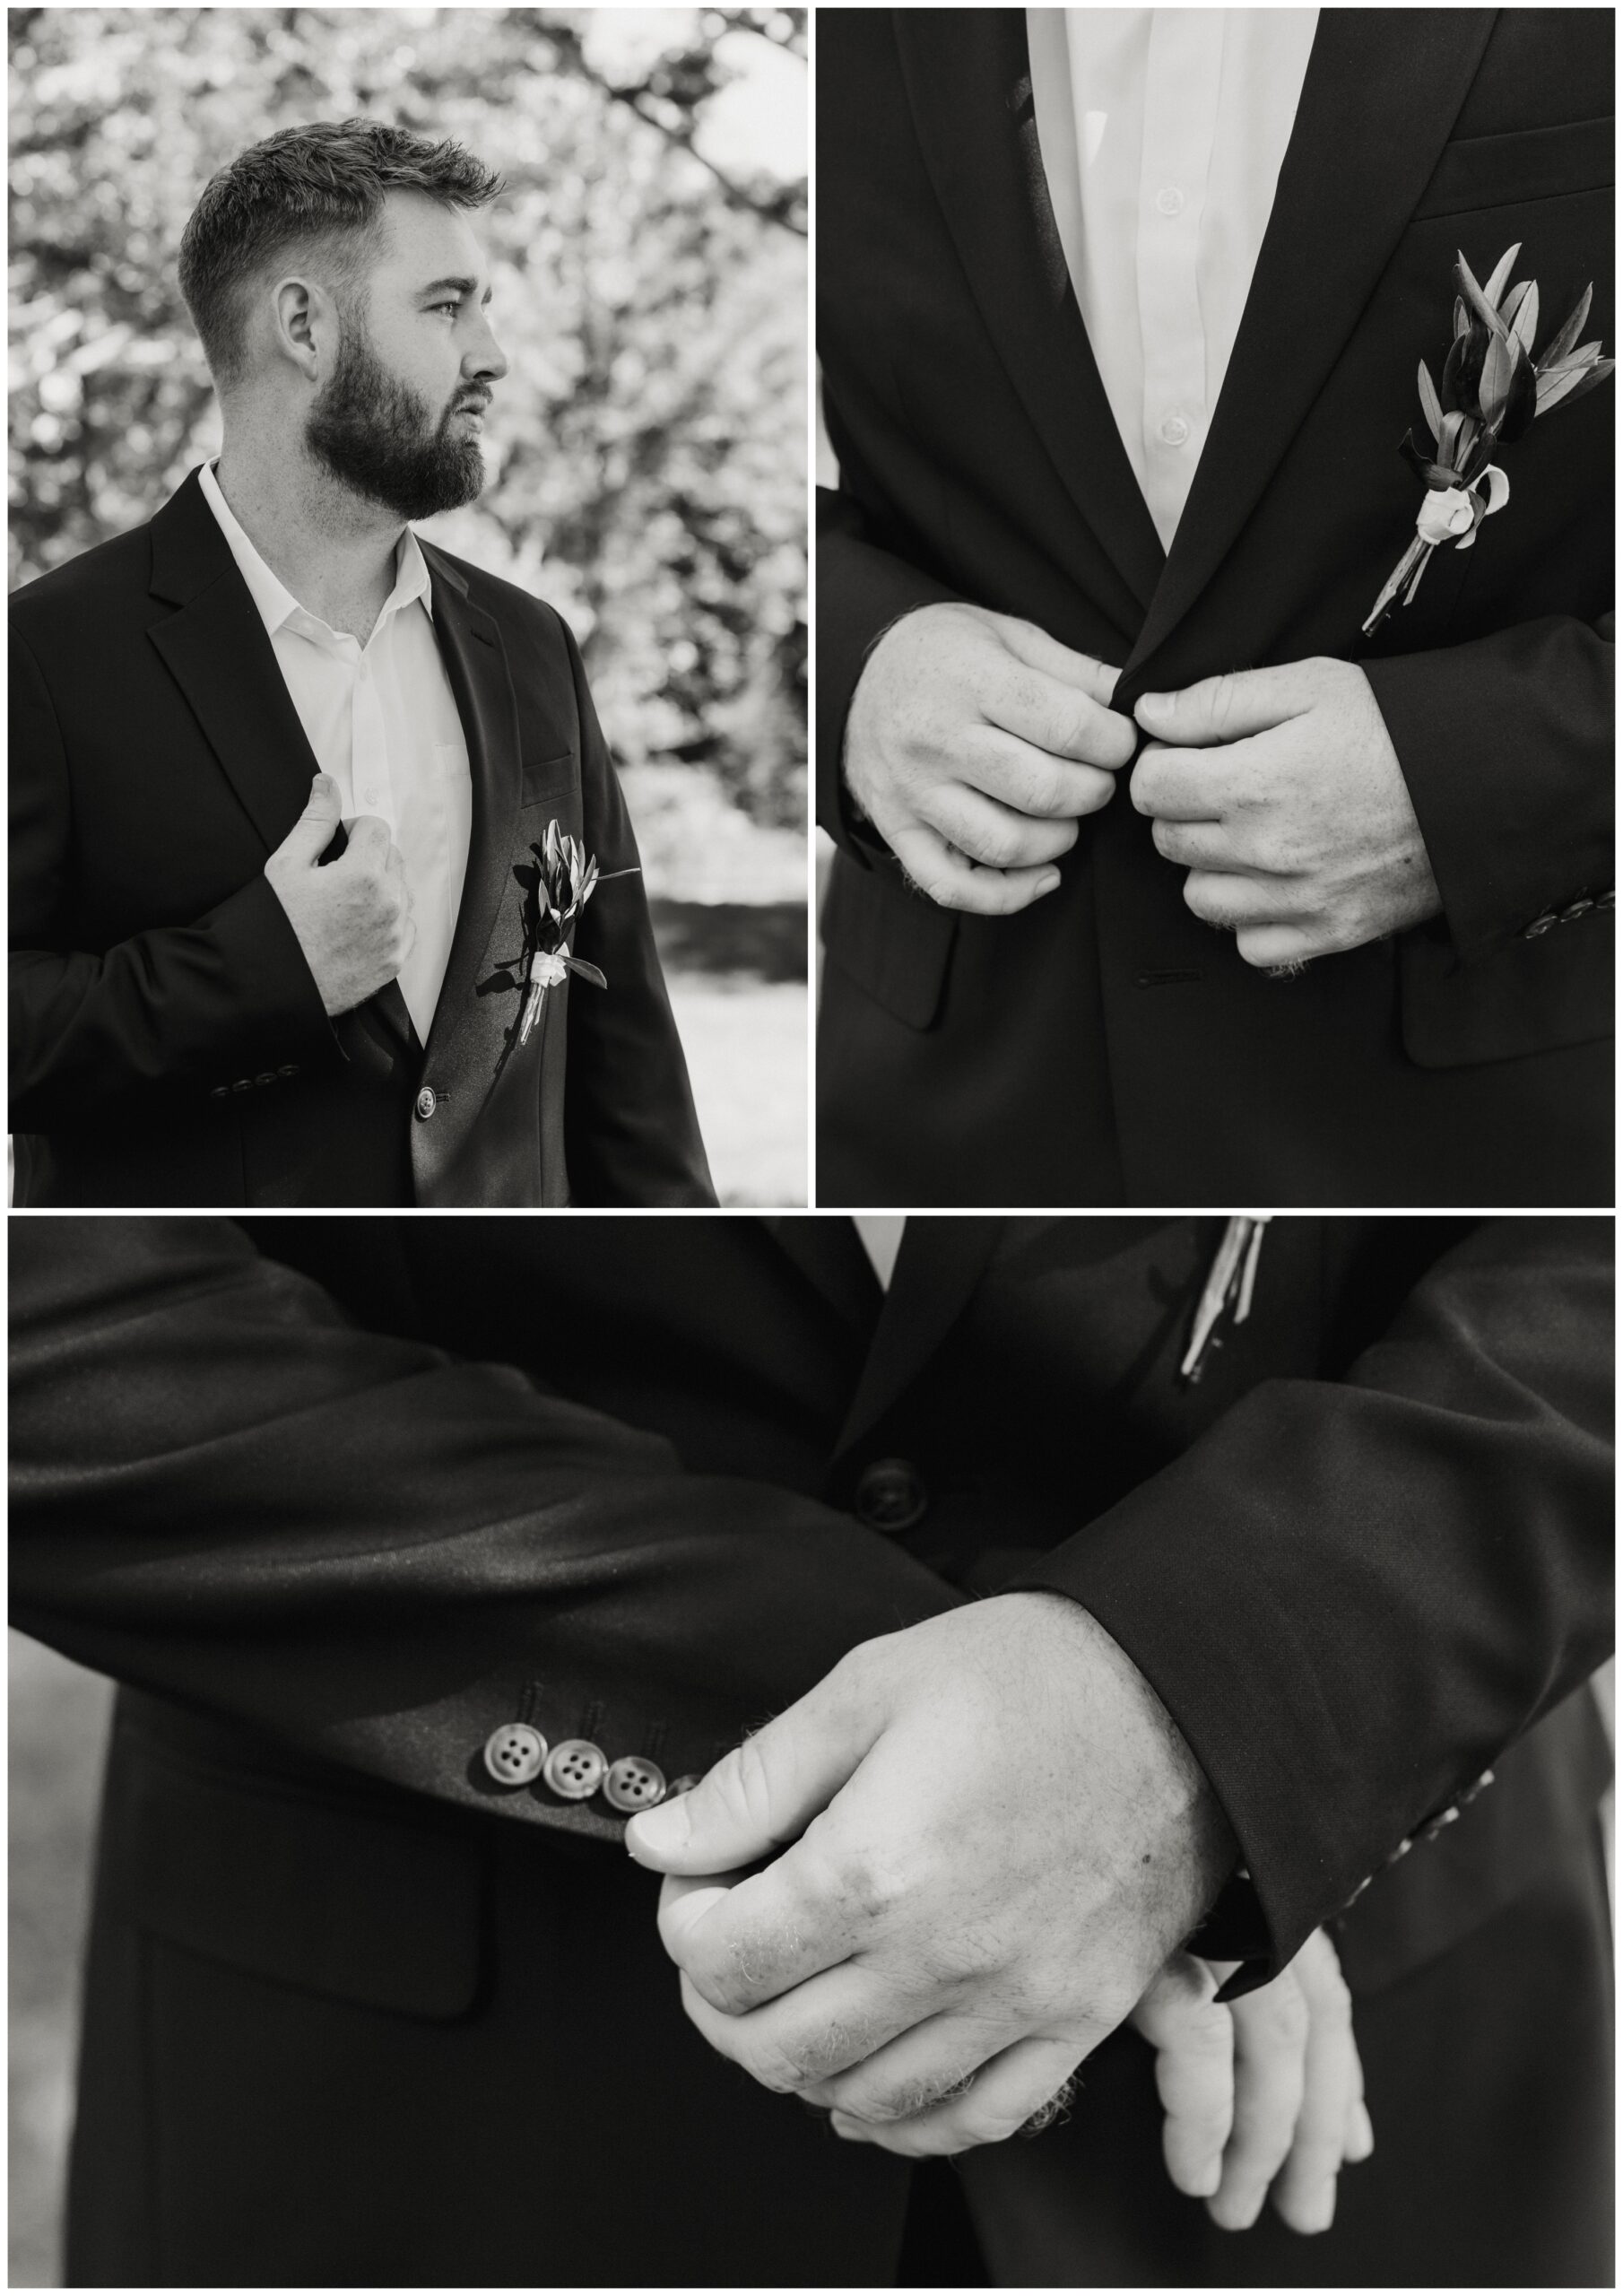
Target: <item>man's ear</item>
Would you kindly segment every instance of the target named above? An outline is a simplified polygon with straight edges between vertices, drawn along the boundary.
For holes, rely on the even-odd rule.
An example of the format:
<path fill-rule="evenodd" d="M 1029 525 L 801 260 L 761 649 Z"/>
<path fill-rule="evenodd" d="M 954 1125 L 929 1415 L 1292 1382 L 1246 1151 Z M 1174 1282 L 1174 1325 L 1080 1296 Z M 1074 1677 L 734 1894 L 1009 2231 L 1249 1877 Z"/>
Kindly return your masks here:
<path fill-rule="evenodd" d="M 317 383 L 335 355 L 339 333 L 337 312 L 332 300 L 318 284 L 292 275 L 278 282 L 273 289 L 272 304 L 274 341 L 279 354 L 294 365 L 308 383 Z"/>

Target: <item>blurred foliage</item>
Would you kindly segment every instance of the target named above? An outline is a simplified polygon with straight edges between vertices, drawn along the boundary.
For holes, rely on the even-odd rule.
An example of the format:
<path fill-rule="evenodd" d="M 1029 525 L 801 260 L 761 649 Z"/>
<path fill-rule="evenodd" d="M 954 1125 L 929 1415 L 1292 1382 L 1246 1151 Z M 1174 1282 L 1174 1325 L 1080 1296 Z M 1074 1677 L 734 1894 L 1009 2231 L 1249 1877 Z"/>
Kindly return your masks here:
<path fill-rule="evenodd" d="M 577 631 L 609 737 L 625 763 L 703 765 L 756 821 L 801 826 L 804 787 L 805 213 L 798 123 L 805 107 L 803 10 L 80 8 L 12 10 L 12 583 L 26 580 L 147 517 L 219 441 L 217 409 L 174 276 L 179 233 L 204 182 L 217 167 L 276 126 L 364 113 L 465 143 L 508 178 L 508 196 L 479 221 L 494 264 L 494 323 L 513 370 L 499 389 L 486 444 L 491 483 L 478 504 L 432 523 L 445 546 L 549 598 Z"/>

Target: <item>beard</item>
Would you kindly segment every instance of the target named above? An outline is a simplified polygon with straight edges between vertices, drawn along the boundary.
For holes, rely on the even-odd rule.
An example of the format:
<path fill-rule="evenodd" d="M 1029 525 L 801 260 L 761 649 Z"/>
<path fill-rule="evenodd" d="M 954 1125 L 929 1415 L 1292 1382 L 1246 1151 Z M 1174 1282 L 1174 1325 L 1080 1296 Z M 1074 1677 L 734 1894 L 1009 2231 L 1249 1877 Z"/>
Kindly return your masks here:
<path fill-rule="evenodd" d="M 485 404 L 489 394 L 480 386 L 458 386 L 436 422 L 427 399 L 385 368 L 360 328 L 345 320 L 334 371 L 316 399 L 307 422 L 306 441 L 313 455 L 339 482 L 405 520 L 422 518 L 471 502 L 483 488 L 485 472 L 478 439 L 454 431 L 451 425 L 463 407 Z"/>

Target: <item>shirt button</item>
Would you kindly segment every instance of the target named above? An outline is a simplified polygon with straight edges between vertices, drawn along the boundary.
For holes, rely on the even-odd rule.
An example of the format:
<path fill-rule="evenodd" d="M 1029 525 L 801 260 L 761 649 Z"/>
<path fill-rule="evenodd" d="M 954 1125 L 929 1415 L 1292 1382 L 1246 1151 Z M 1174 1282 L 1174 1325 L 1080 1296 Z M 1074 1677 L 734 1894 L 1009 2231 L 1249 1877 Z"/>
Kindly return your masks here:
<path fill-rule="evenodd" d="M 1166 217 L 1176 217 L 1183 212 L 1185 204 L 1185 196 L 1178 187 L 1168 186 L 1162 188 L 1157 193 L 1154 204 L 1158 213 Z"/>
<path fill-rule="evenodd" d="M 609 1770 L 602 1786 L 604 1797 L 615 1809 L 629 1813 L 656 1805 L 664 1796 L 666 1780 L 657 1765 L 634 1756 L 617 1760 Z"/>
<path fill-rule="evenodd" d="M 1160 436 L 1164 442 L 1174 447 L 1179 447 L 1186 441 L 1189 436 L 1189 424 L 1181 415 L 1174 414 L 1167 417 L 1160 425 Z"/>
<path fill-rule="evenodd" d="M 488 1772 L 500 1785 L 514 1787 L 527 1784 L 541 1773 L 548 1751 L 546 1739 L 527 1725 L 511 1722 L 498 1728 L 486 1743 L 482 1757 Z"/>
<path fill-rule="evenodd" d="M 546 1758 L 542 1771 L 546 1785 L 565 1800 L 581 1801 L 590 1797 L 603 1781 L 608 1768 L 606 1757 L 594 1743 L 582 1739 L 568 1739 L 556 1745 Z"/>
<path fill-rule="evenodd" d="M 905 1459 L 888 1458 L 871 1463 L 864 1471 L 856 1485 L 854 1505 L 858 1518 L 871 1527 L 888 1532 L 899 1532 L 913 1526 L 925 1513 L 928 1502 L 925 1487 L 916 1468 Z"/>
<path fill-rule="evenodd" d="M 432 1118 L 438 1104 L 438 1097 L 433 1088 L 426 1084 L 420 1090 L 415 1101 L 415 1114 L 418 1119 L 425 1122 Z"/>

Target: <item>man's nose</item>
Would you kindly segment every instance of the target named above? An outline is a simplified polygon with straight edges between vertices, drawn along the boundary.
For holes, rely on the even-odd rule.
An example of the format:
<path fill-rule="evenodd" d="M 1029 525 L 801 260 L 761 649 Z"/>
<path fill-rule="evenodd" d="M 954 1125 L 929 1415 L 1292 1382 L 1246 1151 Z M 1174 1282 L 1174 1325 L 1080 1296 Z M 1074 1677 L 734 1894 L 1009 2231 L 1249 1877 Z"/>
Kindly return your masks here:
<path fill-rule="evenodd" d="M 482 339 L 464 359 L 464 371 L 471 378 L 476 376 L 493 380 L 500 380 L 508 370 L 509 363 L 487 320 L 482 324 Z"/>

